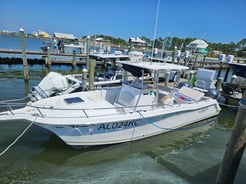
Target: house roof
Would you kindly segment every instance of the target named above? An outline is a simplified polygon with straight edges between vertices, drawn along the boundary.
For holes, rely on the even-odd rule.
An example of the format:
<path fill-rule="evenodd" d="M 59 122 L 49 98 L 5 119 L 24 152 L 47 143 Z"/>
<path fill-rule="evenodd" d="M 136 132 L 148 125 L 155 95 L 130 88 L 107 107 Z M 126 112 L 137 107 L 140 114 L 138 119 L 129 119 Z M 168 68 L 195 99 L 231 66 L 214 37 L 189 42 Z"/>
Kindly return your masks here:
<path fill-rule="evenodd" d="M 67 39 L 74 40 L 75 38 L 76 37 L 72 34 L 59 33 L 55 32 L 54 35 L 54 37 L 65 39 Z"/>
<path fill-rule="evenodd" d="M 188 47 L 192 45 L 196 45 L 196 48 L 207 48 L 208 46 L 208 45 L 204 40 L 198 39 L 196 40 L 195 40 L 189 43 L 187 46 Z"/>
<path fill-rule="evenodd" d="M 145 44 L 145 41 L 143 40 L 138 37 L 130 37 L 131 42 L 136 43 L 140 43 Z"/>

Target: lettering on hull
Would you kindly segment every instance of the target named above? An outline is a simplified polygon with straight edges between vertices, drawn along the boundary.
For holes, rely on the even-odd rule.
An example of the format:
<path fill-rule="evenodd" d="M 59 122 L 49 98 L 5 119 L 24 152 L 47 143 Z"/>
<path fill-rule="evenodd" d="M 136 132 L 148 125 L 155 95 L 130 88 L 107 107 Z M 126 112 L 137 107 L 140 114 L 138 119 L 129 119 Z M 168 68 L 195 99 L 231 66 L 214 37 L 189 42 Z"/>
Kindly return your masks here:
<path fill-rule="evenodd" d="M 203 113 L 209 110 L 208 108 L 204 108 L 202 109 L 201 109 L 197 112 L 199 113 Z"/>
<path fill-rule="evenodd" d="M 99 131 L 106 130 L 110 130 L 123 129 L 132 128 L 137 126 L 138 125 L 136 120 L 133 120 L 129 121 L 125 121 L 112 123 L 104 124 L 100 124 L 97 130 Z"/>

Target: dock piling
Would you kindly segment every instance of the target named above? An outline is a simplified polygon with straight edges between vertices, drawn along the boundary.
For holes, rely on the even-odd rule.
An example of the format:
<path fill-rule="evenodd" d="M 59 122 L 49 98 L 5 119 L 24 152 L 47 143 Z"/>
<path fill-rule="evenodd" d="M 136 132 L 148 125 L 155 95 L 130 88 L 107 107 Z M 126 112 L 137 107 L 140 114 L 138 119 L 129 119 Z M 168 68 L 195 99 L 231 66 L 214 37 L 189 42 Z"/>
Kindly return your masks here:
<path fill-rule="evenodd" d="M 222 84 L 223 78 L 222 77 L 218 77 L 217 82 L 216 88 L 219 92 L 222 88 Z"/>
<path fill-rule="evenodd" d="M 198 54 L 195 55 L 195 60 L 193 64 L 192 69 L 195 70 L 196 68 L 196 66 L 198 58 Z"/>
<path fill-rule="evenodd" d="M 219 78 L 221 74 L 223 64 L 222 60 L 219 65 L 219 68 L 217 78 Z"/>
<path fill-rule="evenodd" d="M 77 51 L 73 50 L 73 54 L 72 65 L 73 68 L 76 68 L 76 52 Z"/>
<path fill-rule="evenodd" d="M 89 70 L 90 62 L 89 58 L 90 60 L 89 56 L 90 50 L 90 36 L 87 36 L 86 45 L 86 60 L 87 60 L 86 64 L 87 70 Z"/>
<path fill-rule="evenodd" d="M 206 55 L 203 56 L 202 68 L 206 67 L 205 66 L 206 60 Z"/>
<path fill-rule="evenodd" d="M 245 91 L 241 100 L 239 103 L 239 107 L 235 120 L 235 124 L 232 130 L 230 139 L 227 145 L 227 146 L 222 163 L 219 170 L 216 181 L 217 184 L 229 184 L 233 183 L 235 177 L 245 148 L 246 142 L 246 91 Z"/>
<path fill-rule="evenodd" d="M 87 87 L 87 73 L 88 71 L 85 67 L 82 71 L 82 91 L 85 91 Z"/>
<path fill-rule="evenodd" d="M 172 56 L 172 63 L 175 63 L 176 56 L 177 48 L 175 45 L 174 48 Z"/>
<path fill-rule="evenodd" d="M 28 69 L 28 65 L 27 61 L 26 52 L 25 37 L 24 29 L 22 28 L 19 30 L 20 38 L 22 53 L 23 66 L 24 72 L 24 79 L 27 80 L 29 79 Z"/>
<path fill-rule="evenodd" d="M 89 63 L 89 90 L 94 90 L 94 73 L 96 64 L 95 60 L 91 60 Z"/>
<path fill-rule="evenodd" d="M 169 81 L 170 77 L 170 72 L 166 72 L 165 85 L 166 86 L 168 86 Z"/>
<path fill-rule="evenodd" d="M 49 48 L 48 46 L 47 51 L 46 64 L 48 68 L 51 66 L 50 52 L 50 46 Z"/>

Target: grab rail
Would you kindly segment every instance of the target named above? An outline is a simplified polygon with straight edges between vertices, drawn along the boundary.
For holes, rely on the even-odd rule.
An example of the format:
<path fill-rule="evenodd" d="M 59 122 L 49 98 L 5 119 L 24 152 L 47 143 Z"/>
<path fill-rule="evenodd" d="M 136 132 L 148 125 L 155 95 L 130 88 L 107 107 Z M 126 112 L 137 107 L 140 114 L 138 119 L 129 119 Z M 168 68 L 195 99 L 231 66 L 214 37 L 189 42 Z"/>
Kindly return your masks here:
<path fill-rule="evenodd" d="M 132 113 L 132 111 L 127 111 L 127 109 L 132 109 L 136 106 L 132 106 L 118 107 L 119 106 L 100 108 L 68 108 L 70 109 L 64 108 L 58 108 L 51 106 L 48 107 L 31 105 L 30 104 L 18 103 L 6 103 L 0 102 L 0 107 L 7 107 L 7 109 L 12 115 L 16 115 L 14 113 L 14 108 L 12 107 L 21 107 L 26 106 L 24 107 L 29 107 L 37 109 L 38 113 L 40 117 L 44 118 L 47 116 L 41 111 L 45 109 L 48 110 L 65 110 L 63 111 L 70 110 L 78 110 L 83 112 L 86 118 L 90 118 L 90 117 L 87 112 L 93 110 L 107 110 L 114 109 L 117 111 L 114 113 L 121 112 L 124 114 L 126 114 L 126 112 Z M 166 107 L 166 105 L 164 104 L 154 104 L 150 105 L 141 105 L 137 106 L 140 108 L 144 108 L 145 107 L 149 109 L 147 110 L 154 109 L 154 107 Z M 118 111 L 119 108 L 123 110 L 122 111 Z M 145 111 L 145 109 L 140 110 L 143 111 Z M 34 115 L 37 116 L 37 114 Z M 1 111 L 0 113 L 1 115 Z"/>

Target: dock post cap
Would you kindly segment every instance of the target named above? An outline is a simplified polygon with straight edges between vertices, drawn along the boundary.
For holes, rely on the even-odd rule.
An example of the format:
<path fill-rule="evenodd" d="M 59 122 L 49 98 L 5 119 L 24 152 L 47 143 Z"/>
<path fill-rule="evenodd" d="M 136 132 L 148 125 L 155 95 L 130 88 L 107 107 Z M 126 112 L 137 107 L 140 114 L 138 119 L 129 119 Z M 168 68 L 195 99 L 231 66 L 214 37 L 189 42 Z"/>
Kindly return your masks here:
<path fill-rule="evenodd" d="M 85 68 L 83 68 L 82 72 L 86 72 L 89 71 Z"/>
<path fill-rule="evenodd" d="M 88 34 L 87 39 L 90 39 L 90 36 Z"/>
<path fill-rule="evenodd" d="M 24 32 L 24 29 L 22 28 L 21 27 L 19 31 L 21 32 Z"/>

